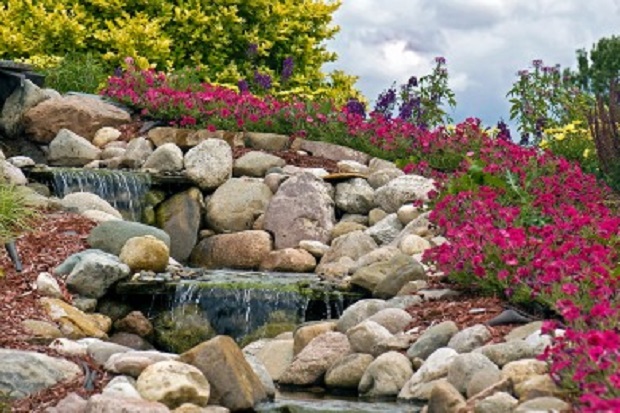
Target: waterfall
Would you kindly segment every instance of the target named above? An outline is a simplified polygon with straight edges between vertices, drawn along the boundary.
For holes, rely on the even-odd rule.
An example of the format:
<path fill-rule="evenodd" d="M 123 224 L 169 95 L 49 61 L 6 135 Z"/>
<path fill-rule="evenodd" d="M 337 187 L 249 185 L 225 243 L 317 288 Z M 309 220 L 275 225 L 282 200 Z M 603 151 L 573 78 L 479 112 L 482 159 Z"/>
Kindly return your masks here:
<path fill-rule="evenodd" d="M 150 187 L 150 178 L 148 174 L 127 171 L 72 168 L 53 168 L 52 173 L 52 185 L 55 195 L 61 198 L 71 193 L 78 192 L 89 192 L 97 195 L 107 201 L 121 213 L 125 219 L 133 221 L 140 221 L 144 196 Z"/>

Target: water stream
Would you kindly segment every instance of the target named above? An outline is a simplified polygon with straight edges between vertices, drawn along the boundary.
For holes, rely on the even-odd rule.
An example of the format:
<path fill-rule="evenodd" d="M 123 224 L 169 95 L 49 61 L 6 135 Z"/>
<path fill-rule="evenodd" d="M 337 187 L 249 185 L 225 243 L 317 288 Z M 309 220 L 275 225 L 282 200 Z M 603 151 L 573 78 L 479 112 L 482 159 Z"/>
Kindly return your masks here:
<path fill-rule="evenodd" d="M 50 170 L 54 196 L 61 198 L 71 193 L 78 192 L 88 192 L 96 194 L 108 202 L 120 212 L 126 220 L 140 221 L 144 196 L 150 187 L 150 176 L 146 174 L 133 171 L 105 170 L 74 168 L 54 168 Z"/>

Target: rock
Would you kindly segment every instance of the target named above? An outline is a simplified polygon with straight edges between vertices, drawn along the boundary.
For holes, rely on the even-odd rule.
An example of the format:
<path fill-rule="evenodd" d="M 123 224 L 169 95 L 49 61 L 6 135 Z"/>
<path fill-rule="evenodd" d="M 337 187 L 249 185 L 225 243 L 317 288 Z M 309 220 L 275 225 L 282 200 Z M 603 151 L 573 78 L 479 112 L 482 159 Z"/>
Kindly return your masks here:
<path fill-rule="evenodd" d="M 355 178 L 348 181 L 336 184 L 335 204 L 338 208 L 343 211 L 354 214 L 367 214 L 374 206 L 374 191 L 364 179 L 360 178 Z"/>
<path fill-rule="evenodd" d="M 272 242 L 269 233 L 265 231 L 252 230 L 226 234 L 219 234 L 202 240 L 194 249 L 190 257 L 190 261 L 193 265 L 210 268 L 258 269 L 261 263 L 272 250 Z"/>
<path fill-rule="evenodd" d="M 381 355 L 372 362 L 365 371 L 358 388 L 360 395 L 364 397 L 375 398 L 390 397 L 398 395 L 401 389 L 413 374 L 413 370 L 410 362 L 407 357 L 400 353 L 396 352 L 389 352 Z"/>
<path fill-rule="evenodd" d="M 125 147 L 112 146 L 108 146 L 103 148 L 100 156 L 100 160 L 105 161 L 114 160 L 114 162 L 118 161 L 120 164 L 120 160 L 126 151 Z"/>
<path fill-rule="evenodd" d="M 351 328 L 387 307 L 385 300 L 371 299 L 364 299 L 366 300 L 361 300 L 348 307 L 343 313 L 337 322 L 336 327 L 337 331 L 345 332 Z"/>
<path fill-rule="evenodd" d="M 301 240 L 314 240 L 326 243 L 330 242 L 330 233 L 335 221 L 334 210 L 334 202 L 331 197 L 323 182 L 308 173 L 295 176 L 292 176 L 281 185 L 269 204 L 265 212 L 264 228 L 274 235 L 275 249 L 289 248 L 296 248 Z"/>
<path fill-rule="evenodd" d="M 141 337 L 150 337 L 153 333 L 153 326 L 150 320 L 144 316 L 143 312 L 137 311 L 132 311 L 124 317 L 118 320 L 113 324 L 116 331 L 136 334 Z"/>
<path fill-rule="evenodd" d="M 286 150 L 290 145 L 290 138 L 286 135 L 275 134 L 271 133 L 251 132 L 245 132 L 244 137 L 245 143 L 247 146 L 257 150 L 278 151 Z"/>
<path fill-rule="evenodd" d="M 255 177 L 264 177 L 270 168 L 282 167 L 286 165 L 286 161 L 280 157 L 259 151 L 250 151 L 235 160 L 233 164 L 233 176 L 238 177 L 244 176 Z"/>
<path fill-rule="evenodd" d="M 465 400 L 461 394 L 449 382 L 441 382 L 436 384 L 431 392 L 428 407 L 428 413 L 456 413 L 466 405 Z"/>
<path fill-rule="evenodd" d="M 223 131 L 222 130 L 212 131 L 206 129 L 200 130 L 195 130 L 183 128 L 165 127 L 157 127 L 148 131 L 147 137 L 158 147 L 171 143 L 176 145 L 182 149 L 188 149 L 198 145 L 208 139 L 218 139 L 227 142 L 231 147 L 236 146 L 243 146 L 242 133 Z"/>
<path fill-rule="evenodd" d="M 303 139 L 296 139 L 292 144 L 291 149 L 301 150 L 309 153 L 313 155 L 336 161 L 348 160 L 352 160 L 365 165 L 369 162 L 370 156 L 366 154 L 347 147 L 320 141 L 311 141 Z"/>
<path fill-rule="evenodd" d="M 365 320 L 355 326 L 348 329 L 346 333 L 350 343 L 352 352 L 370 354 L 376 357 L 380 355 L 382 351 L 377 351 L 379 343 L 391 339 L 392 335 L 387 329 L 374 321 Z"/>
<path fill-rule="evenodd" d="M 132 169 L 140 169 L 146 161 L 154 152 L 152 143 L 144 137 L 138 137 L 131 140 L 127 146 L 126 150 L 121 157 L 119 166 Z"/>
<path fill-rule="evenodd" d="M 387 307 L 390 308 L 406 309 L 413 306 L 421 305 L 423 302 L 422 298 L 416 295 L 410 295 L 406 296 L 400 296 L 394 297 L 386 301 Z"/>
<path fill-rule="evenodd" d="M 110 413 L 114 412 L 131 413 L 142 413 L 146 412 L 153 413 L 170 413 L 170 409 L 165 405 L 161 403 L 148 401 L 140 399 L 121 398 L 116 395 L 111 395 L 95 394 L 88 400 L 85 411 L 87 413 Z"/>
<path fill-rule="evenodd" d="M 45 100 L 49 99 L 49 95 L 28 79 L 23 79 L 20 84 L 3 103 L 0 119 L 0 131 L 9 138 L 16 138 L 22 134 L 24 130 L 23 119 L 25 113 L 29 110 Z"/>
<path fill-rule="evenodd" d="M 36 285 L 37 290 L 41 295 L 53 298 L 63 298 L 63 293 L 56 279 L 49 273 L 45 272 L 42 272 L 37 276 Z"/>
<path fill-rule="evenodd" d="M 478 324 L 471 327 L 465 328 L 454 335 L 450 340 L 447 346 L 454 349 L 459 353 L 468 353 L 479 347 L 480 347 L 491 339 L 491 333 L 485 325 Z"/>
<path fill-rule="evenodd" d="M 86 411 L 87 401 L 74 392 L 71 392 L 64 398 L 54 407 L 48 407 L 45 412 L 48 413 L 82 413 Z"/>
<path fill-rule="evenodd" d="M 63 359 L 51 357 L 46 355 L 34 352 L 6 349 L 0 349 L 0 392 L 5 395 L 11 400 L 22 398 L 60 382 L 66 380 L 71 380 L 81 374 L 81 368 L 74 363 Z"/>
<path fill-rule="evenodd" d="M 120 137 L 122 133 L 118 129 L 111 127 L 106 126 L 96 131 L 92 141 L 93 145 L 94 145 L 100 148 L 104 147 L 108 143 L 116 141 Z"/>
<path fill-rule="evenodd" d="M 474 413 L 485 413 L 508 412 L 512 412 L 517 405 L 518 405 L 518 401 L 508 393 L 504 392 L 498 392 L 482 400 L 475 405 Z"/>
<path fill-rule="evenodd" d="M 142 372 L 146 368 L 151 365 L 161 361 L 177 360 L 179 356 L 175 354 L 161 352 L 152 350 L 153 351 L 127 351 L 113 354 L 109 356 L 104 364 L 105 369 L 113 373 L 128 375 L 137 378 Z"/>
<path fill-rule="evenodd" d="M 357 222 L 351 221 L 341 221 L 336 224 L 333 228 L 331 232 L 331 239 L 335 239 L 339 237 L 355 231 L 363 231 L 368 228 L 364 225 Z"/>
<path fill-rule="evenodd" d="M 548 366 L 545 362 L 531 358 L 525 359 L 510 362 L 504 365 L 502 369 L 502 378 L 509 378 L 515 386 L 516 386 L 534 376 L 546 374 L 548 371 Z"/>
<path fill-rule="evenodd" d="M 417 294 L 421 290 L 428 289 L 428 282 L 424 280 L 415 280 L 407 282 L 398 292 L 396 296 L 404 296 Z"/>
<path fill-rule="evenodd" d="M 392 259 L 396 256 L 401 254 L 397 247 L 391 246 L 382 246 L 367 253 L 357 259 L 356 264 L 356 270 L 363 267 L 369 266 L 375 263 L 388 261 Z"/>
<path fill-rule="evenodd" d="M 77 192 L 66 195 L 60 202 L 64 208 L 74 210 L 79 213 L 89 210 L 96 210 L 104 212 L 122 220 L 122 215 L 106 201 L 99 197 L 98 195 L 86 192 Z"/>
<path fill-rule="evenodd" d="M 315 338 L 296 356 L 291 364 L 280 377 L 280 384 L 305 385 L 314 384 L 321 380 L 328 368 L 334 364 L 338 359 L 351 353 L 351 348 L 348 339 L 344 334 L 336 332 L 328 332 Z"/>
<path fill-rule="evenodd" d="M 104 396 L 124 398 L 143 400 L 140 394 L 137 390 L 135 386 L 136 384 L 135 379 L 127 376 L 116 376 L 107 384 L 101 393 Z"/>
<path fill-rule="evenodd" d="M 410 271 L 415 271 L 419 265 L 412 257 L 402 254 L 398 254 L 386 261 L 381 261 L 359 268 L 353 275 L 351 279 L 352 284 L 371 292 L 375 290 L 377 286 L 387 278 L 391 278 L 395 276 L 397 272 L 406 268 Z M 390 296 L 380 298 L 392 298 Z"/>
<path fill-rule="evenodd" d="M 386 328 L 392 335 L 403 331 L 406 326 L 412 321 L 412 317 L 409 313 L 402 309 L 392 308 L 387 308 L 380 311 L 368 318 L 369 321 L 373 321 Z"/>
<path fill-rule="evenodd" d="M 170 256 L 181 262 L 185 262 L 189 257 L 196 244 L 200 227 L 203 202 L 203 196 L 199 189 L 194 187 L 182 192 L 177 193 L 163 202 L 157 207 L 155 215 L 158 227 L 164 230 L 170 236 Z"/>
<path fill-rule="evenodd" d="M 389 213 L 394 213 L 407 202 L 420 200 L 426 202 L 428 201 L 428 193 L 436 189 L 433 180 L 417 175 L 406 175 L 395 178 L 375 191 L 375 202 L 380 208 Z"/>
<path fill-rule="evenodd" d="M 191 403 L 200 406 L 206 406 L 208 402 L 210 394 L 210 387 L 209 383 L 201 371 L 197 368 L 191 365 L 172 360 L 156 362 L 148 367 L 139 375 L 136 383 L 136 387 L 141 396 L 147 400 L 160 402 L 173 409 L 185 403 Z"/>
<path fill-rule="evenodd" d="M 136 334 L 117 331 L 109 337 L 110 342 L 129 347 L 135 350 L 142 351 L 146 351 L 155 349 L 152 344 L 151 344 L 143 338 Z"/>
<path fill-rule="evenodd" d="M 429 241 L 417 235 L 413 234 L 409 234 L 404 237 L 400 242 L 399 247 L 404 254 L 413 255 L 421 253 L 432 247 Z"/>
<path fill-rule="evenodd" d="M 211 386 L 211 393 L 209 401 L 213 404 L 224 406 L 234 411 L 239 410 L 250 409 L 259 402 L 266 400 L 267 396 L 264 387 L 245 359 L 240 349 L 230 337 L 224 336 L 218 336 L 191 349 L 180 356 L 180 361 L 196 366 L 206 377 Z"/>
<path fill-rule="evenodd" d="M 426 359 L 427 357 L 438 349 L 447 345 L 451 338 L 459 331 L 457 325 L 452 321 L 445 321 L 428 328 L 408 350 L 407 355 L 410 359 L 417 358 Z"/>
<path fill-rule="evenodd" d="M 524 340 L 532 334 L 537 332 L 541 329 L 543 325 L 543 321 L 536 321 L 515 328 L 509 333 L 504 337 L 505 341 Z"/>
<path fill-rule="evenodd" d="M 386 216 L 378 222 L 373 225 L 365 231 L 369 235 L 381 246 L 389 244 L 392 241 L 398 236 L 403 227 L 395 212 Z"/>
<path fill-rule="evenodd" d="M 62 338 L 55 339 L 51 344 L 50 342 L 49 347 L 61 354 L 69 356 L 87 356 L 87 345 L 86 343 L 74 341 L 66 338 L 60 337 Z"/>
<path fill-rule="evenodd" d="M 131 238 L 126 242 L 121 251 L 119 258 L 122 262 L 128 265 L 132 272 L 148 271 L 159 272 L 164 272 L 167 266 L 170 257 L 170 253 L 167 245 L 162 241 L 150 235 Z"/>
<path fill-rule="evenodd" d="M 397 400 L 405 402 L 426 402 L 430 399 L 433 388 L 437 385 L 441 383 L 445 383 L 449 384 L 445 378 L 440 378 L 442 379 L 433 380 L 426 382 L 422 382 L 414 385 L 407 391 L 406 396 L 400 397 L 404 394 L 402 389 Z"/>
<path fill-rule="evenodd" d="M 87 343 L 87 353 L 99 366 L 104 366 L 109 359 L 115 354 L 131 352 L 134 351 L 130 348 L 126 347 L 117 344 L 99 340 L 92 340 Z M 90 340 L 87 338 L 83 340 Z"/>
<path fill-rule="evenodd" d="M 197 304 L 189 303 L 175 307 L 172 311 L 160 313 L 153 321 L 154 329 L 154 344 L 166 351 L 177 353 L 181 353 L 188 350 L 197 345 L 214 337 L 216 333 L 202 309 Z"/>
<path fill-rule="evenodd" d="M 385 169 L 373 172 L 372 173 L 372 168 L 370 174 L 367 179 L 372 188 L 377 189 L 382 187 L 386 185 L 393 180 L 397 178 L 405 175 L 403 171 L 397 168 L 393 167 L 391 168 Z"/>
<path fill-rule="evenodd" d="M 289 178 L 289 176 L 282 173 L 274 172 L 268 172 L 263 181 L 269 188 L 274 195 L 279 188 L 281 184 Z"/>
<path fill-rule="evenodd" d="M 292 362 L 294 356 L 293 352 L 294 344 L 294 339 L 284 340 L 273 339 L 275 340 L 267 342 L 263 348 L 255 355 L 264 365 L 273 381 L 279 381 L 279 378 Z"/>
<path fill-rule="evenodd" d="M 343 257 L 348 257 L 355 261 L 364 255 L 377 248 L 376 242 L 368 235 L 360 231 L 355 231 L 337 238 L 333 241 L 330 248 L 322 258 L 316 272 L 320 272 L 320 267 L 326 264 L 339 261 Z"/>
<path fill-rule="evenodd" d="M 142 166 L 142 170 L 152 173 L 158 174 L 175 173 L 180 173 L 183 168 L 183 152 L 178 146 L 173 143 L 168 143 L 156 148 L 148 157 Z"/>
<path fill-rule="evenodd" d="M 246 360 L 254 372 L 261 382 L 269 399 L 272 400 L 275 398 L 276 390 L 275 384 L 266 367 L 256 356 L 245 354 Z"/>
<path fill-rule="evenodd" d="M 452 349 L 443 347 L 433 352 L 403 387 L 398 396 L 398 400 L 414 400 L 419 398 L 414 395 L 422 393 L 419 385 L 431 382 L 447 375 L 451 364 L 458 354 Z"/>
<path fill-rule="evenodd" d="M 533 358 L 537 356 L 538 354 L 534 347 L 523 341 L 511 341 L 511 342 L 492 344 L 481 347 L 474 350 L 475 352 L 479 352 L 483 354 L 500 367 L 501 367 L 513 361 L 524 359 Z"/>
<path fill-rule="evenodd" d="M 28 181 L 23 172 L 18 168 L 10 163 L 6 161 L 0 161 L 0 177 L 6 182 L 10 184 L 17 185 L 26 185 Z"/>
<path fill-rule="evenodd" d="M 456 297 L 460 295 L 461 292 L 450 289 L 425 289 L 418 291 L 418 295 L 422 297 L 425 301 L 438 300 L 444 300 L 452 297 Z"/>
<path fill-rule="evenodd" d="M 31 140 L 44 144 L 49 143 L 61 129 L 68 129 L 79 135 L 83 136 L 90 141 L 98 130 L 105 126 L 117 126 L 129 123 L 131 119 L 128 113 L 99 99 L 86 96 L 67 96 L 64 97 L 46 100 L 27 111 L 24 118 L 25 132 Z"/>
<path fill-rule="evenodd" d="M 28 342 L 36 344 L 41 344 L 45 345 L 50 343 L 56 339 L 62 337 L 62 333 L 56 325 L 48 322 L 39 320 L 28 319 L 21 322 L 21 326 L 32 336 L 28 338 Z"/>
<path fill-rule="evenodd" d="M 396 213 L 399 220 L 400 220 L 401 224 L 405 226 L 418 217 L 421 213 L 420 208 L 415 206 L 411 204 L 405 204 L 398 209 Z"/>
<path fill-rule="evenodd" d="M 100 224 L 91 231 L 87 239 L 88 244 L 93 248 L 97 248 L 115 255 L 119 255 L 122 248 L 128 239 L 135 237 L 147 235 L 151 235 L 161 240 L 170 248 L 170 236 L 161 229 L 135 222 L 123 221 L 108 221 Z"/>
<path fill-rule="evenodd" d="M 103 338 L 107 337 L 106 332 L 101 330 L 100 326 L 93 318 L 68 304 L 60 300 L 51 298 L 41 298 L 40 302 L 43 308 L 50 318 L 58 324 L 63 335 L 69 338 L 76 339 L 87 337 Z"/>
<path fill-rule="evenodd" d="M 336 328 L 336 323 L 332 321 L 322 321 L 318 322 L 312 322 L 304 324 L 295 329 L 293 333 L 294 343 L 294 348 L 293 352 L 295 356 L 298 354 L 315 338 L 325 333 L 334 331 Z"/>
<path fill-rule="evenodd" d="M 232 175 L 233 160 L 231 147 L 225 141 L 217 139 L 207 139 L 191 149 L 185 154 L 184 161 L 186 176 L 193 181 L 203 190 L 211 190 L 216 188 L 228 180 Z"/>
<path fill-rule="evenodd" d="M 282 170 L 277 172 L 283 173 L 290 177 L 291 176 L 297 176 L 305 174 L 309 174 L 319 179 L 322 179 L 330 174 L 323 168 L 308 168 L 298 167 L 291 165 L 287 165 L 282 168 L 277 168 Z"/>
<path fill-rule="evenodd" d="M 551 397 L 539 397 L 525 402 L 519 405 L 514 409 L 513 413 L 524 413 L 541 412 L 560 411 L 558 412 L 566 411 L 570 411 L 571 406 L 567 403 L 559 398 Z"/>
<path fill-rule="evenodd" d="M 172 411 L 174 413 L 230 413 L 230 410 L 224 407 L 220 406 L 216 406 L 210 405 L 206 407 L 200 407 L 189 403 L 185 403 Z"/>
<path fill-rule="evenodd" d="M 395 268 L 394 272 L 380 281 L 378 283 L 373 290 L 373 296 L 379 298 L 392 298 L 401 290 L 404 285 L 412 281 L 419 280 L 427 280 L 427 276 L 423 267 L 417 260 L 413 259 L 405 265 Z"/>
<path fill-rule="evenodd" d="M 72 255 L 59 266 L 54 271 L 56 275 L 64 275 L 68 273 L 66 281 L 68 289 L 79 294 L 84 297 L 97 298 L 103 297 L 109 288 L 117 282 L 130 276 L 130 268 L 119 260 L 115 255 L 109 254 L 99 250 L 93 250 L 91 249 Z"/>
<path fill-rule="evenodd" d="M 303 249 L 307 251 L 315 257 L 320 259 L 329 249 L 329 246 L 325 244 L 318 241 L 308 240 L 303 240 L 299 242 L 299 248 Z"/>
<path fill-rule="evenodd" d="M 312 272 L 316 266 L 316 259 L 308 252 L 302 249 L 286 248 L 281 250 L 271 251 L 262 261 L 259 268 L 264 271 L 290 272 L 301 273 Z"/>
<path fill-rule="evenodd" d="M 328 388 L 351 389 L 357 389 L 366 369 L 375 358 L 369 354 L 354 353 L 345 356 L 336 361 L 327 371 L 325 375 L 325 383 Z"/>
<path fill-rule="evenodd" d="M 67 129 L 61 129 L 53 140 L 49 143 L 48 161 L 50 165 L 71 166 L 83 166 L 99 158 L 101 150 L 92 144 L 86 139 L 79 135 Z"/>
<path fill-rule="evenodd" d="M 486 390 L 493 389 L 496 391 L 502 390 L 502 383 L 506 383 L 505 389 L 511 389 L 512 384 L 506 380 L 502 380 L 501 372 L 495 368 L 490 367 L 473 373 L 467 386 L 465 395 L 469 398 L 471 398 Z"/>
<path fill-rule="evenodd" d="M 253 225 L 258 217 L 265 212 L 267 206 L 272 198 L 272 192 L 266 184 L 259 180 L 252 178 L 232 178 L 216 189 L 207 202 L 206 220 L 209 227 L 220 233 L 235 232 L 252 229 Z"/>
<path fill-rule="evenodd" d="M 81 211 L 81 215 L 97 223 L 100 223 L 112 220 L 122 220 L 122 218 L 116 216 L 103 211 L 97 210 L 87 210 L 82 212 Z"/>
<path fill-rule="evenodd" d="M 454 360 L 449 367 L 447 379 L 460 393 L 465 394 L 473 375 L 478 372 L 483 371 L 488 372 L 489 375 L 498 376 L 499 370 L 495 364 L 486 357 L 481 354 L 475 353 L 467 353 L 465 354 L 459 354 Z"/>
<path fill-rule="evenodd" d="M 98 312 L 107 316 L 114 322 L 124 317 L 133 311 L 133 307 L 127 303 L 119 301 L 114 300 L 108 297 L 104 297 L 98 301 L 97 308 Z M 59 270 L 60 267 L 57 267 L 55 271 L 57 271 L 62 274 Z M 63 266 L 66 264 L 62 264 Z"/>
<path fill-rule="evenodd" d="M 397 237 L 393 240 L 391 244 L 398 247 L 402 242 L 404 238 L 411 234 L 420 236 L 421 237 L 427 237 L 432 235 L 431 229 L 432 225 L 429 220 L 429 214 L 431 213 L 427 212 L 422 214 L 406 225 Z"/>
<path fill-rule="evenodd" d="M 540 397 L 558 397 L 562 395 L 562 391 L 548 374 L 544 374 L 540 375 L 534 375 L 514 386 L 514 393 L 520 400 L 524 401 Z"/>
<path fill-rule="evenodd" d="M 368 227 L 369 219 L 368 221 L 368 216 L 364 214 L 354 214 L 347 213 L 343 214 L 339 222 L 354 222 L 363 225 L 364 227 Z"/>
<path fill-rule="evenodd" d="M 337 168 L 339 173 L 351 173 L 356 174 L 367 175 L 370 171 L 369 167 L 363 164 L 356 161 L 348 160 L 344 160 L 337 162 Z"/>
<path fill-rule="evenodd" d="M 14 166 L 18 168 L 23 168 L 35 166 L 36 162 L 31 158 L 27 156 L 13 156 L 10 158 L 6 159 L 7 162 Z"/>

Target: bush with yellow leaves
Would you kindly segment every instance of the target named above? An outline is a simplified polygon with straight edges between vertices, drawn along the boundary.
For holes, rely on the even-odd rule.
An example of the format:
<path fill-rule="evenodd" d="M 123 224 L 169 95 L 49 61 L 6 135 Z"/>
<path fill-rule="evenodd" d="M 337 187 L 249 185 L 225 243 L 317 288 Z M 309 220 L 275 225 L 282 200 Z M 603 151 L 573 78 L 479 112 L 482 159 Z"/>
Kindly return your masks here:
<path fill-rule="evenodd" d="M 44 61 L 49 62 L 67 55 L 88 53 L 101 56 L 110 70 L 121 65 L 126 57 L 131 57 L 139 68 L 156 67 L 160 70 L 170 70 L 185 67 L 201 67 L 206 76 L 205 81 L 236 85 L 239 80 L 252 78 L 256 72 L 269 75 L 273 80 L 273 93 L 284 93 L 294 90 L 296 95 L 309 97 L 330 97 L 341 103 L 358 93 L 354 89 L 355 78 L 338 71 L 327 75 L 321 71 L 322 64 L 336 60 L 336 55 L 326 49 L 324 42 L 337 34 L 339 27 L 331 25 L 332 15 L 340 6 L 340 1 L 318 0 L 236 0 L 86 0 L 78 2 L 71 0 L 0 0 L 0 59 L 24 59 L 33 63 Z M 295 72 L 283 83 L 279 81 L 287 57 L 295 62 Z"/>
<path fill-rule="evenodd" d="M 559 127 L 545 129 L 543 137 L 539 144 L 540 149 L 547 149 L 557 155 L 562 156 L 567 159 L 579 162 L 582 168 L 585 172 L 594 173 L 598 172 L 598 164 L 595 144 L 587 124 L 580 121 L 574 121 L 570 123 Z"/>

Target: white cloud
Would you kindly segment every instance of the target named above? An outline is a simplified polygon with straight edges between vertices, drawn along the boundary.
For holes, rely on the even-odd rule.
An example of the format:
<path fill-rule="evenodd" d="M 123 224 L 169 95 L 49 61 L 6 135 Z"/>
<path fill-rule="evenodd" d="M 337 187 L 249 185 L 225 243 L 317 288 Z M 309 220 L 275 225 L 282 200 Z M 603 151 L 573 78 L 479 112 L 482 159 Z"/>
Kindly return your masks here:
<path fill-rule="evenodd" d="M 478 116 L 489 124 L 508 117 L 508 104 L 505 96 L 515 79 L 517 71 L 528 66 L 533 59 L 540 58 L 548 64 L 560 63 L 564 67 L 574 65 L 576 48 L 590 48 L 598 39 L 618 33 L 620 17 L 620 0 L 528 0 L 346 0 L 334 16 L 335 23 L 341 25 L 341 31 L 328 46 L 339 54 L 338 62 L 328 65 L 326 69 L 338 68 L 359 76 L 358 88 L 371 100 L 394 82 L 403 83 L 412 75 L 420 76 L 430 73 L 435 56 L 446 56 L 451 86 L 456 94 L 458 105 L 455 118 L 461 120 L 468 116 Z"/>

